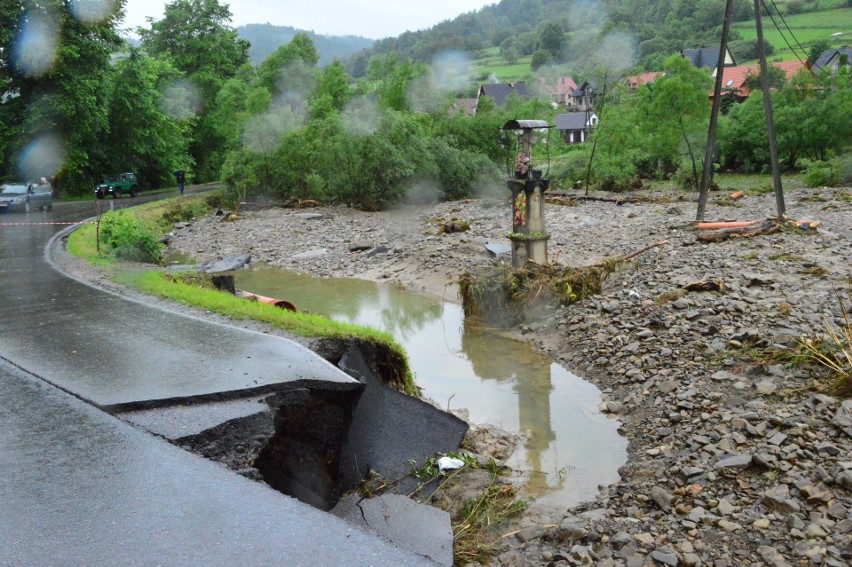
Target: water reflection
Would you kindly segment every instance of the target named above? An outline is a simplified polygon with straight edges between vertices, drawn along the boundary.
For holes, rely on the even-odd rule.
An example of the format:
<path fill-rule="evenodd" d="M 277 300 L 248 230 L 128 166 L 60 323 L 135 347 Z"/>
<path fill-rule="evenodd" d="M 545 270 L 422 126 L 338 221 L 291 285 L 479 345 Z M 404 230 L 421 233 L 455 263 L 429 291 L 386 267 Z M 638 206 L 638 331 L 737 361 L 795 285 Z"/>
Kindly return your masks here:
<path fill-rule="evenodd" d="M 236 273 L 237 288 L 293 302 L 300 310 L 323 314 L 337 320 L 375 327 L 393 334 L 406 350 L 419 386 L 443 407 L 468 408 L 472 421 L 498 425 L 510 431 L 524 433 L 524 438 L 509 463 L 515 469 L 528 473 L 531 479 L 528 489 L 531 496 L 545 496 L 549 505 L 570 506 L 593 497 L 598 485 L 617 481 L 617 469 L 626 459 L 626 442 L 616 431 L 618 423 L 598 413 L 599 392 L 594 386 L 578 378 L 526 345 L 465 324 L 461 305 L 407 292 L 395 286 L 354 279 L 319 279 L 272 268 Z"/>

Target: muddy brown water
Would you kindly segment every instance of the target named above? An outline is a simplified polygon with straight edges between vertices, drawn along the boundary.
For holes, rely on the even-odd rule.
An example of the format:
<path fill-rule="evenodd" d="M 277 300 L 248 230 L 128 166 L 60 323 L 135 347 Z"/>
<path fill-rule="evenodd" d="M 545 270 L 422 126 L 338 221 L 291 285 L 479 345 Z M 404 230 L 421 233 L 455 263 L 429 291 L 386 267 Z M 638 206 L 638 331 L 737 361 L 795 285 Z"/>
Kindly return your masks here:
<path fill-rule="evenodd" d="M 601 400 L 598 389 L 537 352 L 529 345 L 465 325 L 462 307 L 454 302 L 406 291 L 397 286 L 358 279 L 322 279 L 268 267 L 236 272 L 236 288 L 291 302 L 300 310 L 324 315 L 336 320 L 374 327 L 392 334 L 407 351 L 417 382 L 424 394 L 444 407 L 469 409 L 472 422 L 492 424 L 524 436 L 508 463 L 517 473 L 529 476 L 526 492 L 544 509 L 563 509 L 593 498 L 599 486 L 619 480 L 617 470 L 626 460 L 627 440 L 617 433 L 618 422 L 605 416 L 598 410 Z"/>

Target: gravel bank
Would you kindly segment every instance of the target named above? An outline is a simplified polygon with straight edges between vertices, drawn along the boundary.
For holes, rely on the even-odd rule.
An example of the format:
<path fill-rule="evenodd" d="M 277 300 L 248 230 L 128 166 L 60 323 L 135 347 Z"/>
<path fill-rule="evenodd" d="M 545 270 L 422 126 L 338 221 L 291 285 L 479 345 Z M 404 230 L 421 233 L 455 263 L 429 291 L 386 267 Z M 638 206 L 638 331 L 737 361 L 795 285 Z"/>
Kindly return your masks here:
<path fill-rule="evenodd" d="M 815 375 L 799 368 L 755 362 L 748 351 L 790 348 L 798 336 L 820 331 L 825 317 L 837 321 L 841 315 L 835 290 L 847 290 L 852 278 L 852 189 L 788 191 L 786 204 L 790 217 L 816 219 L 822 223 L 817 231 L 799 231 L 699 245 L 689 225 L 696 204 L 660 194 L 635 193 L 645 201 L 614 202 L 616 195 L 593 195 L 604 200 L 565 200 L 569 205 L 549 204 L 546 209 L 551 260 L 575 266 L 589 265 L 609 256 L 627 254 L 664 239 L 671 244 L 643 254 L 609 278 L 602 294 L 563 310 L 550 319 L 516 331 L 571 370 L 598 385 L 605 394 L 605 409 L 619 418 L 630 441 L 628 463 L 619 471 L 623 480 L 602 490 L 593 501 L 566 512 L 555 526 L 527 517 L 516 536 L 504 539 L 496 565 L 849 565 L 852 561 L 852 402 L 818 393 Z M 230 254 L 251 254 L 256 261 L 315 275 L 395 281 L 414 290 L 457 300 L 453 283 L 464 270 L 511 259 L 505 254 L 493 256 L 483 244 L 505 244 L 512 217 L 507 203 L 483 199 L 369 214 L 341 207 L 298 210 L 272 209 L 241 213 L 234 223 L 211 216 L 176 231 L 169 247 L 206 261 Z M 732 206 L 708 205 L 708 219 L 755 220 L 774 215 L 774 195 L 744 198 Z M 723 284 L 723 292 L 681 292 L 682 286 L 704 279 Z M 470 231 L 442 234 L 440 226 L 454 220 L 470 222 Z"/>

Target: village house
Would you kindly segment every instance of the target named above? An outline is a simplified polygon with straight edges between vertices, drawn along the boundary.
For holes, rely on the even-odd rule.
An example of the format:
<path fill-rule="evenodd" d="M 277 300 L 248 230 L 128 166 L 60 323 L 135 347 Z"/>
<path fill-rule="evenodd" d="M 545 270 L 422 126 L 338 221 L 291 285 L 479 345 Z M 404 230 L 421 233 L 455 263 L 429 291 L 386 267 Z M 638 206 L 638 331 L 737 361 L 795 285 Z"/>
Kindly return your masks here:
<path fill-rule="evenodd" d="M 579 88 L 572 77 L 561 77 L 557 79 L 552 95 L 552 101 L 558 105 L 567 106 L 569 97 Z"/>
<path fill-rule="evenodd" d="M 650 84 L 660 77 L 666 74 L 663 72 L 645 72 L 640 74 L 627 77 L 624 79 L 625 84 L 632 93 L 642 86 Z"/>
<path fill-rule="evenodd" d="M 599 121 L 598 116 L 593 112 L 574 112 L 564 113 L 556 116 L 554 120 L 556 130 L 561 133 L 566 144 L 570 145 L 583 143 L 587 140 L 589 132 L 598 125 Z"/>
<path fill-rule="evenodd" d="M 722 83 L 722 97 L 731 97 L 737 102 L 743 102 L 750 94 L 747 82 L 748 77 L 758 77 L 760 71 L 758 65 L 727 67 L 723 68 Z M 771 63 L 771 66 L 783 71 L 787 80 L 789 80 L 798 72 L 806 66 L 802 61 L 788 61 L 786 62 L 777 62 Z M 711 101 L 714 99 L 712 90 L 709 95 Z M 715 71 L 713 75 L 715 78 Z"/>
<path fill-rule="evenodd" d="M 714 71 L 718 63 L 720 50 L 720 47 L 705 47 L 696 49 L 684 49 L 680 52 L 682 56 L 688 59 L 698 68 L 708 68 Z M 723 67 L 735 67 L 736 63 L 734 58 L 730 51 L 726 49 L 725 62 Z"/>
<path fill-rule="evenodd" d="M 475 115 L 478 102 L 478 98 L 458 98 L 455 103 L 452 110 L 453 114 L 469 116 Z"/>
<path fill-rule="evenodd" d="M 525 82 L 509 82 L 507 83 L 501 83 L 485 84 L 481 85 L 478 94 L 477 100 L 483 97 L 488 97 L 494 100 L 496 107 L 502 107 L 510 97 L 515 96 L 526 98 L 532 96 Z"/>
<path fill-rule="evenodd" d="M 827 74 L 831 76 L 836 76 L 842 64 L 844 64 L 848 67 L 852 67 L 852 46 L 846 46 L 836 49 L 831 49 L 824 51 L 813 65 L 811 70 L 815 74 Z"/>
<path fill-rule="evenodd" d="M 597 95 L 597 85 L 595 81 L 585 81 L 566 98 L 566 106 L 573 111 L 580 111 L 585 112 L 593 109 L 595 104 L 595 98 Z"/>

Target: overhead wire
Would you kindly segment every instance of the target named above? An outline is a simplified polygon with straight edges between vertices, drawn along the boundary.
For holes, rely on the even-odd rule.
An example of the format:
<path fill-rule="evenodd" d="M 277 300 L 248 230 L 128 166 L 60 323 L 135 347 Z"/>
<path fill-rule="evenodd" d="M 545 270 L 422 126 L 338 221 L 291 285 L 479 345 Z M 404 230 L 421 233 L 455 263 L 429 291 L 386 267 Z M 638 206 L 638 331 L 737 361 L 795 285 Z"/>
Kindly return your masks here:
<path fill-rule="evenodd" d="M 769 0 L 784 23 L 787 30 L 795 42 L 802 50 L 805 55 L 800 55 L 790 43 L 786 36 L 779 26 L 772 12 L 766 4 L 764 0 L 760 0 L 761 4 L 770 18 L 779 34 L 795 57 L 800 60 L 806 63 L 808 59 L 805 48 L 799 42 L 787 24 L 774 0 Z M 805 66 L 811 75 L 819 80 L 821 80 L 807 64 Z"/>
<path fill-rule="evenodd" d="M 797 59 L 801 59 L 801 57 L 794 47 L 790 43 L 785 34 L 781 29 L 776 20 L 772 12 L 766 4 L 764 0 L 760 0 L 760 2 L 769 17 L 772 21 L 776 29 L 787 46 Z M 773 6 L 777 9 L 773 1 Z"/>

